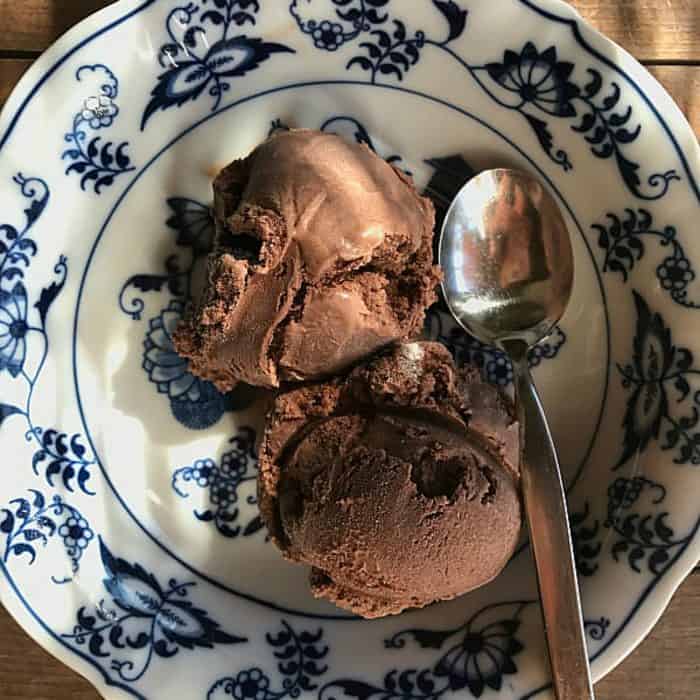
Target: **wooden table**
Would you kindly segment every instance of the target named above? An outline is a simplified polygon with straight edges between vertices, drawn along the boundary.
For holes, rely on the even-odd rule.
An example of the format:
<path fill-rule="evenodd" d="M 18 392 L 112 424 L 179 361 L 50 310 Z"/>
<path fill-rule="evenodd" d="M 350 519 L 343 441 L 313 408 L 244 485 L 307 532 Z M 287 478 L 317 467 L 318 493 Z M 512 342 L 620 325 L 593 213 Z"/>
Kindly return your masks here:
<path fill-rule="evenodd" d="M 642 61 L 671 94 L 688 117 L 696 132 L 700 132 L 700 0 L 575 0 L 571 3 L 599 29 Z M 659 624 L 635 653 L 596 687 L 599 700 L 700 699 L 700 575 L 692 575 L 679 590 Z M 103 0 L 0 0 L 0 106 L 18 79 L 35 58 L 62 33 L 85 16 L 110 3 Z M 0 607 L 0 699 L 8 700 L 95 700 L 98 696 L 88 683 L 51 657 L 32 641 Z"/>

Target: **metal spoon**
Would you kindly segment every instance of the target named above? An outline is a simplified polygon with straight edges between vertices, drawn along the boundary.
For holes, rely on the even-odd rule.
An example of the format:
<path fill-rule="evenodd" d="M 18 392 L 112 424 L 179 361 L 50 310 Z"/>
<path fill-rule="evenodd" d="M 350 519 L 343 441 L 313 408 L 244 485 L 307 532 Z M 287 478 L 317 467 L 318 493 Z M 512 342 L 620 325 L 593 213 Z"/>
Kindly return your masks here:
<path fill-rule="evenodd" d="M 484 343 L 500 346 L 510 356 L 513 366 L 521 434 L 521 473 L 522 489 L 536 568 L 554 686 L 558 700 L 593 700 L 593 696 L 567 510 L 557 455 L 542 407 L 528 367 L 527 350 L 548 334 L 562 315 L 569 300 L 573 279 L 573 259 L 569 235 L 557 204 L 539 182 L 525 173 L 504 169 L 481 172 L 463 187 L 449 207 L 442 229 L 439 256 L 444 275 L 443 290 L 448 306 L 459 324 Z"/>

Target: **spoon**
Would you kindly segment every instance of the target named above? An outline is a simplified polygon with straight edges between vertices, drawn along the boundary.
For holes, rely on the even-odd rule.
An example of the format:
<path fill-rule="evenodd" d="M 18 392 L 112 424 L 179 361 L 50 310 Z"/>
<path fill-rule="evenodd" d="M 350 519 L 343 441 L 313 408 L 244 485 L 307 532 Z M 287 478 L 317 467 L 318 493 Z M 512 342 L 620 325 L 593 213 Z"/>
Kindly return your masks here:
<path fill-rule="evenodd" d="M 444 273 L 443 290 L 450 311 L 460 325 L 482 342 L 502 348 L 512 361 L 521 434 L 521 485 L 536 568 L 554 688 L 558 700 L 593 700 L 593 694 L 565 496 L 556 451 L 527 360 L 527 350 L 549 334 L 569 303 L 573 280 L 573 259 L 569 234 L 556 202 L 537 180 L 525 173 L 504 168 L 481 172 L 460 190 L 447 212 L 441 233 L 439 261 Z"/>

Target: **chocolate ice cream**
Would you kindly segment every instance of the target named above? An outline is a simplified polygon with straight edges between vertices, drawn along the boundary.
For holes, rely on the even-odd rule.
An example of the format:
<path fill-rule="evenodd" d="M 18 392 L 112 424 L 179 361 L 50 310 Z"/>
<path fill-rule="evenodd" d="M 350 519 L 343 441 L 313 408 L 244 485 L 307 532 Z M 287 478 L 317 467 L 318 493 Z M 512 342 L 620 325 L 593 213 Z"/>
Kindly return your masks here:
<path fill-rule="evenodd" d="M 273 388 L 285 381 L 317 379 L 341 371 L 384 346 L 420 333 L 425 308 L 434 301 L 439 271 L 432 265 L 433 205 L 418 194 L 409 177 L 377 156 L 364 144 L 348 144 L 336 135 L 308 130 L 278 131 L 245 158 L 232 162 L 214 181 L 214 208 L 217 230 L 215 249 L 209 260 L 208 281 L 202 300 L 194 306 L 174 337 L 177 351 L 190 359 L 190 370 L 225 391 L 240 381 Z"/>
<path fill-rule="evenodd" d="M 501 571 L 514 551 L 521 527 L 521 510 L 518 488 L 518 427 L 513 417 L 510 401 L 489 385 L 483 384 L 475 370 L 458 373 L 448 351 L 438 343 L 421 342 L 396 346 L 346 377 L 294 389 L 279 395 L 270 414 L 260 454 L 259 498 L 262 515 L 274 542 L 290 560 L 311 565 L 311 592 L 369 619 L 456 597 L 491 580 Z"/>

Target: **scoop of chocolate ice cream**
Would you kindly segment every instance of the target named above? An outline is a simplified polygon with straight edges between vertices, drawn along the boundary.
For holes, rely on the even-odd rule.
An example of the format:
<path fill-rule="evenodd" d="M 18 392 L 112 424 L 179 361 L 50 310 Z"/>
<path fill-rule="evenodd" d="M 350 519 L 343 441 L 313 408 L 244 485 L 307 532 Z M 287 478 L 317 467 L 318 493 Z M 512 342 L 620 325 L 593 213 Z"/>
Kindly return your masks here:
<path fill-rule="evenodd" d="M 317 379 L 341 371 L 385 345 L 420 333 L 425 308 L 434 300 L 439 271 L 432 265 L 433 205 L 417 193 L 409 177 L 380 158 L 364 144 L 351 144 L 332 134 L 306 130 L 277 131 L 246 158 L 226 166 L 213 183 L 217 237 L 208 268 L 208 282 L 201 301 L 193 307 L 174 337 L 177 352 L 189 358 L 192 372 L 215 383 L 220 390 L 228 390 L 240 381 L 272 388 L 285 381 Z"/>
<path fill-rule="evenodd" d="M 439 344 L 424 342 L 397 346 L 349 375 L 325 383 L 297 388 L 279 395 L 271 412 L 260 453 L 259 499 L 261 511 L 273 540 L 289 560 L 311 565 L 311 592 L 365 617 L 378 617 L 457 596 L 490 581 L 501 571 L 514 551 L 521 527 L 521 510 L 518 489 L 518 430 L 509 401 L 494 388 L 481 383 L 476 372 L 458 373 L 447 350 Z"/>

